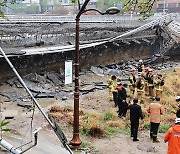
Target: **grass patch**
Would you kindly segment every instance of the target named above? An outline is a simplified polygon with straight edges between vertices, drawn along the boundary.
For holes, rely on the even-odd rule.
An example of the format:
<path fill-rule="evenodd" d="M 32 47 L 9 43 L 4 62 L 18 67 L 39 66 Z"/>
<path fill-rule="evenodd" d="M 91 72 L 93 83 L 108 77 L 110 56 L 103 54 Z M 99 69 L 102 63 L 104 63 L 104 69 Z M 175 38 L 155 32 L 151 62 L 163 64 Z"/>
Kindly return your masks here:
<path fill-rule="evenodd" d="M 106 111 L 104 114 L 104 120 L 107 121 L 114 119 L 113 118 L 113 113 L 110 111 Z"/>
<path fill-rule="evenodd" d="M 167 124 L 160 124 L 159 129 L 159 133 L 166 133 L 171 126 Z"/>
<path fill-rule="evenodd" d="M 80 133 L 81 135 L 90 136 L 89 130 L 90 132 L 89 126 L 87 124 L 85 125 L 80 129 Z"/>
<path fill-rule="evenodd" d="M 142 130 L 150 130 L 150 122 L 148 120 L 144 120 L 144 121 L 140 127 Z"/>
<path fill-rule="evenodd" d="M 120 132 L 120 128 L 114 127 L 105 127 L 105 135 L 110 136 L 116 133 L 119 133 Z"/>
<path fill-rule="evenodd" d="M 95 154 L 99 151 L 94 147 L 94 146 L 87 142 L 85 142 L 83 141 L 81 145 L 81 148 L 80 149 L 76 149 L 75 152 L 88 153 Z M 85 152 L 83 152 L 83 151 L 84 151 Z"/>
<path fill-rule="evenodd" d="M 123 129 L 122 130 L 121 128 L 120 133 L 122 133 L 126 135 L 130 135 L 130 131 L 131 132 L 129 127 Z"/>

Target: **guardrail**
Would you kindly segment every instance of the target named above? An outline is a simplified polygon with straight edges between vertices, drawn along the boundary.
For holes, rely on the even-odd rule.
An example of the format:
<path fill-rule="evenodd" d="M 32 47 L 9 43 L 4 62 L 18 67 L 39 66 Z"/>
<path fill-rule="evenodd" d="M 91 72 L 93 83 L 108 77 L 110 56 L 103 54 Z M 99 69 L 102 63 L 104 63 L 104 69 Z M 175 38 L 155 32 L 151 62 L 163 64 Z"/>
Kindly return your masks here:
<path fill-rule="evenodd" d="M 25 22 L 31 23 L 35 23 L 44 22 L 51 23 L 55 22 L 59 23 L 68 22 L 75 22 L 75 16 L 66 16 L 48 15 L 7 15 L 6 18 L 0 18 L 0 23 L 27 23 Z M 122 23 L 128 22 L 139 21 L 140 16 L 122 16 L 118 15 L 110 16 L 88 15 L 82 15 L 80 21 L 83 22 L 124 22 Z M 151 16 L 151 17 L 141 22 L 144 22 L 154 20 L 160 17 L 161 16 Z M 180 15 L 178 14 L 171 14 L 172 19 L 180 19 Z"/>

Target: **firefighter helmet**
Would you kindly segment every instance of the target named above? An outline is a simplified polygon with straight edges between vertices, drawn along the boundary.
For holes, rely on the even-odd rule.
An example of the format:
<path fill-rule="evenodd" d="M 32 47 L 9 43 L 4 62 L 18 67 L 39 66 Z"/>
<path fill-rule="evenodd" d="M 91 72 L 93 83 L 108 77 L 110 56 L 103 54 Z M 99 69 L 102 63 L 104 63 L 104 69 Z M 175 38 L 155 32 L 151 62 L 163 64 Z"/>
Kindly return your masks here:
<path fill-rule="evenodd" d="M 151 68 L 147 67 L 145 69 L 146 72 L 149 72 L 149 69 Z"/>
<path fill-rule="evenodd" d="M 143 63 L 143 60 L 141 59 L 140 58 L 139 63 Z"/>
<path fill-rule="evenodd" d="M 156 74 L 161 77 L 162 77 L 162 74 L 160 73 Z"/>
<path fill-rule="evenodd" d="M 154 70 L 150 69 L 149 68 L 149 72 L 152 72 Z"/>
<path fill-rule="evenodd" d="M 136 70 L 137 69 L 133 68 L 132 67 L 131 72 L 135 72 Z"/>

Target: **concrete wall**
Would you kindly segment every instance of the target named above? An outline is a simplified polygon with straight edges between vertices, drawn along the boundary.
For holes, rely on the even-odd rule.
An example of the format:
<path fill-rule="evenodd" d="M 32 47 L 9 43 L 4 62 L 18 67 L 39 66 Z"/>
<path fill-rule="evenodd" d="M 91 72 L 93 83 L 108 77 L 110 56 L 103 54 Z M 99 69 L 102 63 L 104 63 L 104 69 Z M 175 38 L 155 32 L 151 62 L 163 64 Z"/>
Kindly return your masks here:
<path fill-rule="evenodd" d="M 131 42 L 131 44 L 129 45 L 124 43 L 116 42 L 120 45 L 118 46 L 114 45 L 113 43 L 109 43 L 102 45 L 90 48 L 85 49 L 80 51 L 80 67 L 82 68 L 89 69 L 92 65 L 96 66 L 101 65 L 103 66 L 107 64 L 117 63 L 123 61 L 121 60 L 126 61 L 134 59 L 146 58 L 153 54 L 155 51 L 159 50 L 159 46 L 158 39 L 157 41 L 151 45 L 152 44 L 143 43 L 139 44 Z M 64 64 L 65 60 L 69 60 L 74 59 L 74 51 L 66 51 L 68 52 L 49 54 L 40 55 L 26 56 L 19 56 L 11 57 L 10 59 L 13 64 L 20 74 L 21 75 L 25 75 L 29 73 L 32 73 L 37 72 L 38 74 L 46 72 L 53 71 L 64 73 Z M 0 80 L 6 80 L 14 76 L 14 74 L 8 65 L 4 58 L 0 58 L 0 71 L 1 77 L 0 75 Z M 176 51 L 171 50 L 168 54 L 173 55 L 177 54 L 176 57 L 180 57 L 180 55 L 178 51 L 180 49 L 176 49 Z"/>

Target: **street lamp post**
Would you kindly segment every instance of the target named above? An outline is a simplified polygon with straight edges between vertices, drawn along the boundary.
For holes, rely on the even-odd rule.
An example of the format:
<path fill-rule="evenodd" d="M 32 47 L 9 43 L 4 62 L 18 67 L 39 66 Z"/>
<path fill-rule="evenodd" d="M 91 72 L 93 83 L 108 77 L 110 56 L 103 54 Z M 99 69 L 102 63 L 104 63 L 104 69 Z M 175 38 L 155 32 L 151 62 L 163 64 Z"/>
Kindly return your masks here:
<path fill-rule="evenodd" d="M 80 146 L 82 142 L 79 135 L 79 54 L 79 28 L 80 16 L 84 13 L 88 11 L 95 11 L 102 15 L 109 14 L 116 14 L 120 12 L 120 10 L 118 8 L 114 7 L 112 7 L 108 9 L 104 12 L 100 12 L 99 10 L 93 9 L 86 9 L 86 7 L 90 0 L 85 0 L 84 4 L 83 4 L 78 13 L 76 16 L 76 30 L 75 47 L 75 60 L 74 64 L 75 68 L 75 80 L 74 97 L 74 115 L 73 132 L 73 137 L 70 143 L 75 148 Z"/>

